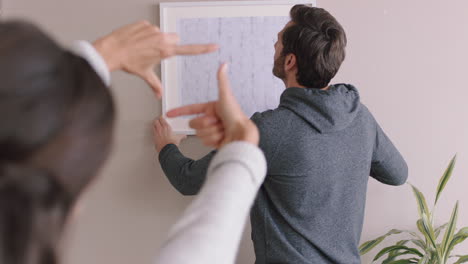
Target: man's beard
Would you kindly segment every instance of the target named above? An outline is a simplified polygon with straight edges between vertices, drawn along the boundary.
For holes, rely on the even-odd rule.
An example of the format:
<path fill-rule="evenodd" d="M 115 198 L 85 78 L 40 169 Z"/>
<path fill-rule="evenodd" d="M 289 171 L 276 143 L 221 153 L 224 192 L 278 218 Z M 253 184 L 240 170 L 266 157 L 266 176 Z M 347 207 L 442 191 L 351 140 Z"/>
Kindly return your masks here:
<path fill-rule="evenodd" d="M 274 60 L 274 66 L 272 71 L 274 76 L 275 76 L 283 80 L 287 77 L 286 76 L 284 69 L 285 56 L 284 55 L 280 55 L 277 59 Z"/>

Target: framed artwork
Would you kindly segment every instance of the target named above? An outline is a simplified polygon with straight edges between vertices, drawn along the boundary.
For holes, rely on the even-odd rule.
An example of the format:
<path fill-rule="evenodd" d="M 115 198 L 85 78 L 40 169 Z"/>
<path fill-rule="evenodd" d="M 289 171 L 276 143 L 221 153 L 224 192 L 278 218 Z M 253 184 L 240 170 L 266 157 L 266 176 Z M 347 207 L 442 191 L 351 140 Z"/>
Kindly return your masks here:
<path fill-rule="evenodd" d="M 181 44 L 210 43 L 217 43 L 221 48 L 214 53 L 194 56 L 181 56 L 162 61 L 162 82 L 165 89 L 163 96 L 163 115 L 169 110 L 184 105 L 212 101 L 217 99 L 217 80 L 216 75 L 219 65 L 224 62 L 229 63 L 229 75 L 232 89 L 244 112 L 250 117 L 253 113 L 277 108 L 281 94 L 284 89 L 284 84 L 272 74 L 274 50 L 274 44 L 277 39 L 277 35 L 289 21 L 289 11 L 295 4 L 304 4 L 315 6 L 315 0 L 309 1 L 237 1 L 215 2 L 172 2 L 160 4 L 160 24 L 162 32 L 177 32 L 181 39 Z M 188 126 L 189 117 L 167 119 L 176 133 L 195 134 Z"/>

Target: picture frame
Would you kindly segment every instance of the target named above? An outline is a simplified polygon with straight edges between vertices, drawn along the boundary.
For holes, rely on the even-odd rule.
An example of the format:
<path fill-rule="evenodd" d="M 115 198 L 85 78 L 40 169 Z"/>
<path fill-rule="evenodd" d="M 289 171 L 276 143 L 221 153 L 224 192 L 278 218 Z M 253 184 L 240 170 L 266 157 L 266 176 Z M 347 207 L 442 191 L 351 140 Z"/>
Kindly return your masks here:
<path fill-rule="evenodd" d="M 210 22 L 206 24 L 209 28 L 211 19 L 226 20 L 231 19 L 240 19 L 247 18 L 272 19 L 276 17 L 286 17 L 289 21 L 289 13 L 291 8 L 297 4 L 303 4 L 312 6 L 316 6 L 316 0 L 269 0 L 265 1 L 225 1 L 203 2 L 166 2 L 160 3 L 160 27 L 163 32 L 175 32 L 179 34 L 183 40 L 183 36 L 178 29 L 178 24 L 191 19 L 205 20 Z M 181 67 L 182 63 L 176 57 L 162 61 L 161 68 L 161 79 L 164 89 L 162 100 L 162 112 L 164 116 L 171 109 L 185 105 L 182 93 L 181 84 L 181 77 L 184 73 Z M 178 134 L 182 134 L 193 135 L 195 131 L 188 127 L 188 117 L 167 118 L 174 132 Z M 209 77 L 215 77 L 216 71 L 212 70 Z M 273 55 L 268 59 L 273 67 Z M 274 40 L 269 47 L 273 53 Z M 267 110 L 260 107 L 257 111 L 262 111 Z M 279 103 L 279 94 L 277 94 L 278 99 L 276 103 Z M 266 25 L 264 21 L 262 25 Z M 269 72 L 271 76 L 271 68 Z"/>

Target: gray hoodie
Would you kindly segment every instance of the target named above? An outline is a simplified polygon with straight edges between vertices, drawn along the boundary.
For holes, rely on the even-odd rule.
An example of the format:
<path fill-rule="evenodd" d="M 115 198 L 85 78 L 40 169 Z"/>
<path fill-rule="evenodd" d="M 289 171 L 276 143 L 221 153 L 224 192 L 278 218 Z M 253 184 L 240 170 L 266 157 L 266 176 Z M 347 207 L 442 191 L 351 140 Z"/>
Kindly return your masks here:
<path fill-rule="evenodd" d="M 298 88 L 288 88 L 282 93 L 279 108 L 255 114 L 252 118 L 259 128 L 261 136 L 260 147 L 264 152 L 267 160 L 268 168 L 267 176 L 259 192 L 251 212 L 252 236 L 257 264 L 272 263 L 289 263 L 293 264 L 320 263 L 355 264 L 360 263 L 358 246 L 362 229 L 367 185 L 369 175 L 383 183 L 393 185 L 400 185 L 406 182 L 408 171 L 405 161 L 377 123 L 367 108 L 360 101 L 358 92 L 352 85 L 336 84 L 325 90 Z M 173 186 L 183 194 L 190 195 L 196 194 L 203 183 L 206 171 L 214 152 L 197 161 L 184 157 L 175 145 L 168 145 L 161 152 L 159 158 L 163 169 Z"/>

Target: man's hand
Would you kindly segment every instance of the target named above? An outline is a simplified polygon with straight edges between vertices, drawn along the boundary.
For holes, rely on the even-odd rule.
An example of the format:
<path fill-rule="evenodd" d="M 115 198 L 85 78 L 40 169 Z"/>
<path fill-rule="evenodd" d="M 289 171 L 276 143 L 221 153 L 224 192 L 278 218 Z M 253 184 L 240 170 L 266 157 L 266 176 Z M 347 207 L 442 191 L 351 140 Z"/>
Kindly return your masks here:
<path fill-rule="evenodd" d="M 201 138 L 205 145 L 211 146 L 219 148 L 233 141 L 246 141 L 258 146 L 259 138 L 259 133 L 255 124 L 244 114 L 231 91 L 227 73 L 227 65 L 223 63 L 218 72 L 219 100 L 202 104 L 197 104 L 186 106 L 171 110 L 167 114 L 168 117 L 175 117 L 184 115 L 203 114 L 191 120 L 189 124 L 191 128 L 195 129 L 197 136 Z"/>
<path fill-rule="evenodd" d="M 102 55 L 108 66 L 110 71 L 118 70 L 122 70 L 140 77 L 146 81 L 155 92 L 159 99 L 162 93 L 162 86 L 160 81 L 154 72 L 154 67 L 161 62 L 162 59 L 168 58 L 177 55 L 194 55 L 212 52 L 218 49 L 218 46 L 213 44 L 199 45 L 178 45 L 179 41 L 178 35 L 174 33 L 166 33 L 160 32 L 159 28 L 146 21 L 131 24 L 121 28 L 104 37 L 97 40 L 93 44 L 97 51 Z"/>
<path fill-rule="evenodd" d="M 163 117 L 162 116 L 159 118 L 155 119 L 154 124 L 154 138 L 156 150 L 159 152 L 167 145 L 170 144 L 174 144 L 177 146 L 179 146 L 182 140 L 186 138 L 186 135 L 178 135 L 173 132 L 171 127 Z"/>

